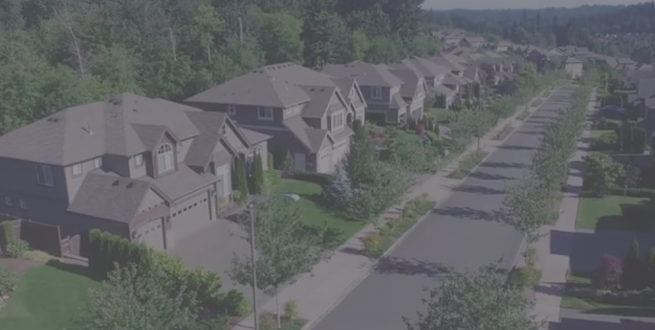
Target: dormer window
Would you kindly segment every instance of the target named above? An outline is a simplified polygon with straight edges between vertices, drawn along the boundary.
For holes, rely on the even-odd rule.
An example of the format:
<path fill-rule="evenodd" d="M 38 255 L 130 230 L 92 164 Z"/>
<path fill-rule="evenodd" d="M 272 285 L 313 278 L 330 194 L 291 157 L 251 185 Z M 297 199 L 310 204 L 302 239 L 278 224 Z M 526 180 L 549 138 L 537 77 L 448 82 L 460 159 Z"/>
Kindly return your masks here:
<path fill-rule="evenodd" d="M 332 129 L 336 129 L 341 128 L 344 124 L 344 114 L 343 112 L 339 112 L 339 113 L 332 116 Z"/>
<path fill-rule="evenodd" d="M 226 136 L 227 128 L 226 130 L 226 125 L 222 125 L 221 128 L 221 132 L 220 130 L 221 136 Z"/>
<path fill-rule="evenodd" d="M 371 93 L 371 98 L 374 99 L 378 100 L 382 98 L 382 89 L 379 87 L 373 87 Z"/>
<path fill-rule="evenodd" d="M 161 174 L 170 171 L 174 169 L 174 163 L 173 158 L 174 160 L 173 150 L 171 145 L 166 143 L 160 146 L 157 151 L 157 157 L 158 173 Z"/>
<path fill-rule="evenodd" d="M 258 107 L 258 119 L 263 120 L 272 120 L 274 119 L 273 112 L 273 108 L 271 107 Z"/>

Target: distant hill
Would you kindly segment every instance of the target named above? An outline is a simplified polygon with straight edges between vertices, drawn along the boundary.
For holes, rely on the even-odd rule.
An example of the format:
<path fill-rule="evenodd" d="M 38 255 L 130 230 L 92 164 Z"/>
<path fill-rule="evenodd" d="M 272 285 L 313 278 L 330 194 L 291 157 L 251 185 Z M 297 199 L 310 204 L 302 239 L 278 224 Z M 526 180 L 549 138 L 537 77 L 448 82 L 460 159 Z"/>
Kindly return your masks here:
<path fill-rule="evenodd" d="M 505 22 L 509 24 L 519 21 L 524 15 L 533 16 L 539 14 L 544 21 L 551 22 L 555 16 L 560 21 L 567 21 L 572 18 L 576 18 L 606 14 L 624 9 L 627 6 L 586 5 L 575 8 L 548 8 L 531 10 L 517 9 L 481 10 L 469 10 L 459 9 L 440 11 L 432 11 L 432 15 L 437 17 L 456 16 L 465 17 L 473 21 L 481 21 L 485 20 Z"/>

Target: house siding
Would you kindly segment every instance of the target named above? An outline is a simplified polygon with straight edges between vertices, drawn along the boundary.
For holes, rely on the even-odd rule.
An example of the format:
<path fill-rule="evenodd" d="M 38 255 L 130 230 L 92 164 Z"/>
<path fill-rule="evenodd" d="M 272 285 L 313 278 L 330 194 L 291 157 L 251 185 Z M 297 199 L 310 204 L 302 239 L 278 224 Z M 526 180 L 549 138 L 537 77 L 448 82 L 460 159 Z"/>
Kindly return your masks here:
<path fill-rule="evenodd" d="M 235 105 L 235 115 L 229 115 L 232 120 L 241 124 L 252 125 L 262 125 L 276 127 L 283 127 L 282 121 L 284 120 L 283 108 L 273 108 L 273 120 L 262 120 L 258 119 L 258 107 L 250 105 Z M 188 102 L 183 102 L 186 104 L 207 111 L 216 111 L 229 114 L 227 104 Z"/>
<path fill-rule="evenodd" d="M 182 161 L 182 159 L 178 159 L 177 155 L 177 151 L 175 146 L 176 142 L 171 139 L 167 134 L 162 137 L 161 141 L 157 144 L 155 148 L 155 152 L 150 152 L 149 156 L 150 167 L 152 168 L 152 172 L 151 177 L 156 178 L 178 170 L 178 162 Z M 156 151 L 162 145 L 166 143 L 170 144 L 173 149 L 173 162 L 174 168 L 172 171 L 160 174 L 158 167 Z"/>
<path fill-rule="evenodd" d="M 253 146 L 253 149 L 257 149 L 259 152 L 262 162 L 264 171 L 268 170 L 268 151 L 267 142 L 265 141 L 260 143 Z"/>
<path fill-rule="evenodd" d="M 69 194 L 66 182 L 66 176 L 64 167 L 59 166 L 49 165 L 52 170 L 53 180 L 53 187 L 40 186 L 37 181 L 37 163 L 5 158 L 0 158 L 0 168 L 3 168 L 0 172 L 0 191 L 6 191 L 52 199 L 56 201 L 69 202 Z"/>
<path fill-rule="evenodd" d="M 159 196 L 158 194 L 151 190 L 146 193 L 146 194 L 139 208 L 138 209 L 137 213 L 142 213 L 147 211 L 153 208 L 165 203 L 164 199 Z"/>
<path fill-rule="evenodd" d="M 360 86 L 360 89 L 366 102 L 370 106 L 385 106 L 388 108 L 390 102 L 391 96 L 391 89 L 388 87 L 380 87 L 381 91 L 381 99 L 375 99 L 371 98 L 374 86 Z"/>
<path fill-rule="evenodd" d="M 307 125 L 314 128 L 322 128 L 325 121 L 325 117 L 321 118 L 303 118 Z"/>

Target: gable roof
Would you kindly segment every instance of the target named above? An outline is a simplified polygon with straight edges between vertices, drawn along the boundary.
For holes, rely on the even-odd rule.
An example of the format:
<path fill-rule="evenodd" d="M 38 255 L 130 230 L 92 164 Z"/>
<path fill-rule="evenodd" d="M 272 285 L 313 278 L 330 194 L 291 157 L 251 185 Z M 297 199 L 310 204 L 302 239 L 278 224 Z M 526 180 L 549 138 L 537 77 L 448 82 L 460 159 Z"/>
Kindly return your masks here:
<path fill-rule="evenodd" d="M 483 37 L 475 36 L 471 36 L 469 37 L 465 37 L 464 40 L 465 40 L 469 43 L 485 43 L 486 41 Z"/>
<path fill-rule="evenodd" d="M 577 58 L 575 57 L 569 57 L 565 60 L 565 64 L 582 64 L 583 62 Z"/>
<path fill-rule="evenodd" d="M 345 64 L 329 64 L 325 65 L 322 72 L 340 78 L 353 78 L 357 81 L 359 85 L 366 86 L 393 87 L 402 85 L 402 81 L 387 70 L 384 65 L 373 64 L 360 61 L 355 61 Z"/>
<path fill-rule="evenodd" d="M 399 69 L 403 68 L 412 70 L 418 74 L 424 77 L 433 77 L 437 76 L 444 75 L 450 71 L 451 69 L 448 67 L 439 63 L 430 60 L 415 56 L 409 57 L 411 58 L 404 59 L 399 62 L 392 65 L 393 68 Z"/>
<path fill-rule="evenodd" d="M 46 164 L 65 166 L 92 159 L 107 154 L 129 157 L 152 149 L 154 136 L 161 136 L 165 131 L 177 139 L 182 140 L 196 136 L 200 133 L 197 128 L 186 115 L 186 110 L 198 111 L 200 110 L 162 99 L 152 99 L 130 93 L 123 93 L 110 100 L 71 107 L 17 129 L 0 137 L 0 157 L 4 157 Z"/>
<path fill-rule="evenodd" d="M 287 107 L 309 101 L 310 99 L 301 86 L 335 86 L 334 77 L 293 63 L 283 63 L 262 67 L 240 76 L 188 98 L 184 101 L 198 103 L 216 103 L 279 107 Z"/>
<path fill-rule="evenodd" d="M 409 69 L 391 69 L 390 72 L 401 79 L 404 83 L 401 85 L 399 93 L 405 98 L 413 98 L 416 94 L 417 90 L 419 87 L 419 82 L 423 81 L 423 76 L 417 72 Z"/>
<path fill-rule="evenodd" d="M 464 66 L 458 62 L 444 56 L 435 56 L 429 58 L 429 61 L 434 63 L 440 66 L 444 67 L 448 69 L 448 72 L 453 71 L 461 71 L 466 70 Z M 451 55 L 454 56 L 456 55 Z"/>

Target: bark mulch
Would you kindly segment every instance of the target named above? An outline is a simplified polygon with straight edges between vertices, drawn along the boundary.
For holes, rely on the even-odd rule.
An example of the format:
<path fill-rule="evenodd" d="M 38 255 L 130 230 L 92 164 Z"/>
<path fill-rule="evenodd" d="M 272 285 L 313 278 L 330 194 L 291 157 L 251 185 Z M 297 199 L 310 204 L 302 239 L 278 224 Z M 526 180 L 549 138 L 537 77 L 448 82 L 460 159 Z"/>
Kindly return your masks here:
<path fill-rule="evenodd" d="M 3 267 L 16 274 L 20 275 L 29 270 L 36 267 L 42 264 L 32 261 L 23 259 L 19 259 L 6 257 L 0 257 L 0 267 Z"/>

